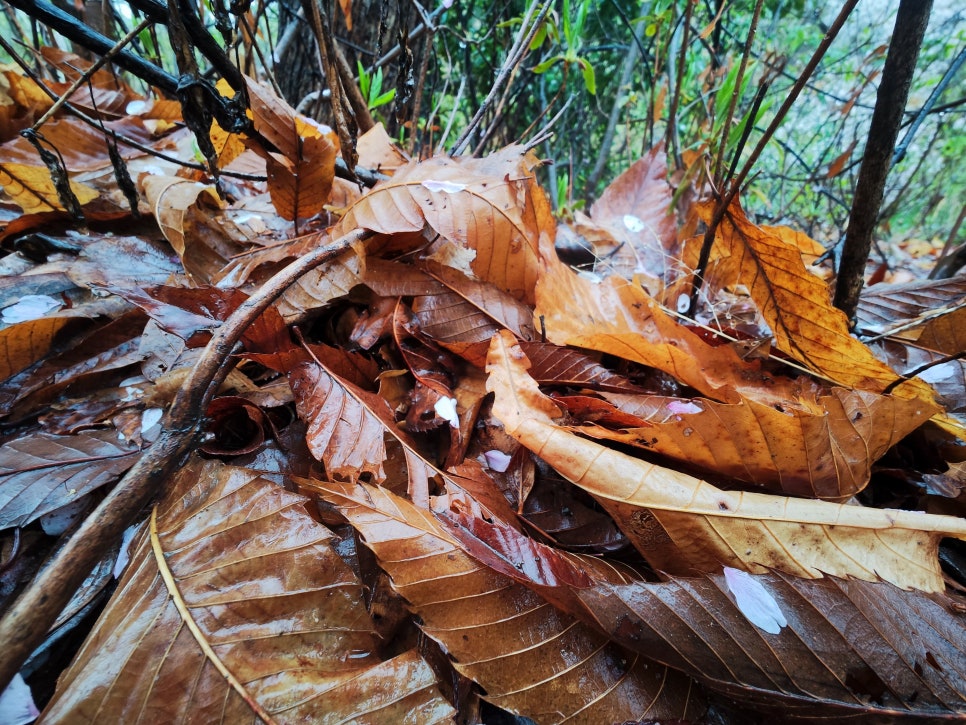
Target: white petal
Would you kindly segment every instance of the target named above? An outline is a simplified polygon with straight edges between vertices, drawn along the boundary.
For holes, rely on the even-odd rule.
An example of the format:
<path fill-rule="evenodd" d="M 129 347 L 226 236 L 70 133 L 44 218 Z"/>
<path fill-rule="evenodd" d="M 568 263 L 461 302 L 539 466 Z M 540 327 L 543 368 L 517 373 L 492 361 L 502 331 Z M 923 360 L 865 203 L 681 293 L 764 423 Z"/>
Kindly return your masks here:
<path fill-rule="evenodd" d="M 690 401 L 673 400 L 673 401 L 668 402 L 667 407 L 670 412 L 677 414 L 689 414 L 702 412 L 703 410 L 700 406 Z"/>
<path fill-rule="evenodd" d="M 441 418 L 448 421 L 451 427 L 455 428 L 459 428 L 459 420 L 456 408 L 457 400 L 454 398 L 442 397 L 435 403 L 434 408 L 437 415 Z"/>
<path fill-rule="evenodd" d="M 156 426 L 160 421 L 163 415 L 163 411 L 159 408 L 148 408 L 142 413 L 141 424 L 141 431 L 142 435 L 146 433 Z"/>
<path fill-rule="evenodd" d="M 727 587 L 734 597 L 738 607 L 751 623 L 770 634 L 778 634 L 783 626 L 787 626 L 787 622 L 775 599 L 762 585 L 757 579 L 747 572 L 724 566 L 724 574 Z"/>
<path fill-rule="evenodd" d="M 511 460 L 511 456 L 499 450 L 493 450 L 485 451 L 483 454 L 490 469 L 501 473 L 506 471 Z"/>
<path fill-rule="evenodd" d="M 25 725 L 34 721 L 39 716 L 39 711 L 33 700 L 31 689 L 18 672 L 0 696 L 0 723 L 7 725 Z"/>

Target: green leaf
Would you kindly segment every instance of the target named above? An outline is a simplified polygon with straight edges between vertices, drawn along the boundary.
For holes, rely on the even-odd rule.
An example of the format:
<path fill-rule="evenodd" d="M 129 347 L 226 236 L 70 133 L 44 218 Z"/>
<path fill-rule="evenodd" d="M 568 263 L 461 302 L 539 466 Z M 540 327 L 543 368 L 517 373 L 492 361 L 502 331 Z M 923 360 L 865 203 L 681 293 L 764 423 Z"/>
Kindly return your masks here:
<path fill-rule="evenodd" d="M 532 69 L 534 73 L 541 74 L 545 72 L 556 63 L 564 60 L 564 55 L 557 55 L 542 62 Z"/>
<path fill-rule="evenodd" d="M 596 95 L 596 85 L 595 72 L 593 67 L 586 59 L 580 58 L 577 61 L 582 73 L 586 89 L 592 95 Z"/>
<path fill-rule="evenodd" d="M 532 51 L 541 47 L 548 35 L 548 24 L 545 20 L 541 25 L 531 41 L 528 49 Z"/>
<path fill-rule="evenodd" d="M 378 108 L 391 102 L 395 98 L 396 89 L 392 89 L 380 95 L 370 102 L 369 108 L 371 110 Z"/>

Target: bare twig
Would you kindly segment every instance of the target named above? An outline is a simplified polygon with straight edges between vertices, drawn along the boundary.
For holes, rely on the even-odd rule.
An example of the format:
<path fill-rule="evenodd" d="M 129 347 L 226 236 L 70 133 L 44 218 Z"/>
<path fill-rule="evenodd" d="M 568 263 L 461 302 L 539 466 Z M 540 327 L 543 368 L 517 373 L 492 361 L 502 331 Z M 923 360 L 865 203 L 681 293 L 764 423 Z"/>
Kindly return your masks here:
<path fill-rule="evenodd" d="M 746 37 L 742 55 L 724 122 L 721 127 L 721 136 L 713 171 L 714 185 L 721 189 L 723 179 L 723 167 L 731 125 L 740 95 L 745 72 L 746 71 L 764 0 L 757 0 L 748 33 Z M 747 125 L 746 130 L 753 124 L 754 112 Z"/>
<path fill-rule="evenodd" d="M 845 0 L 842 8 L 793 86 L 770 124 L 765 131 L 736 178 L 731 182 L 730 187 L 716 206 L 714 214 L 705 234 L 698 262 L 694 274 L 688 315 L 692 318 L 695 313 L 699 294 L 717 229 L 763 150 L 779 127 L 819 63 L 836 37 L 859 0 Z"/>
<path fill-rule="evenodd" d="M 526 53 L 530 43 L 550 9 L 551 3 L 546 1 L 537 12 L 538 5 L 535 1 L 529 8 L 522 22 L 520 31 L 503 64 L 487 96 L 474 115 L 455 144 L 451 153 L 455 156 L 462 155 L 470 143 L 470 139 L 480 125 L 484 114 L 496 98 L 507 79 L 522 60 Z"/>
<path fill-rule="evenodd" d="M 687 0 L 686 10 L 683 22 L 682 38 L 677 63 L 676 75 L 668 113 L 668 118 L 666 130 L 666 141 L 669 151 L 669 155 L 674 161 L 675 167 L 680 166 L 677 120 L 677 111 L 680 104 L 681 91 L 683 83 L 684 69 L 689 40 L 690 24 L 696 0 Z M 669 52 L 669 58 L 673 56 Z"/>
<path fill-rule="evenodd" d="M 216 331 L 165 415 L 163 432 L 68 541 L 37 575 L 0 621 L 0 639 L 4 644 L 0 657 L 0 692 L 4 689 L 30 654 L 45 638 L 49 628 L 80 584 L 112 544 L 120 538 L 123 531 L 167 484 L 171 474 L 188 456 L 202 431 L 204 413 L 215 392 L 230 370 L 230 355 L 246 329 L 292 284 L 302 276 L 372 235 L 370 231 L 358 229 L 296 260 L 275 275 L 237 309 Z"/>
<path fill-rule="evenodd" d="M 59 110 L 78 89 L 102 67 L 111 61 L 117 54 L 125 46 L 144 29 L 155 21 L 145 18 L 106 53 L 101 56 L 73 82 L 70 86 L 38 120 L 33 124 L 32 129 L 36 131 Z"/>

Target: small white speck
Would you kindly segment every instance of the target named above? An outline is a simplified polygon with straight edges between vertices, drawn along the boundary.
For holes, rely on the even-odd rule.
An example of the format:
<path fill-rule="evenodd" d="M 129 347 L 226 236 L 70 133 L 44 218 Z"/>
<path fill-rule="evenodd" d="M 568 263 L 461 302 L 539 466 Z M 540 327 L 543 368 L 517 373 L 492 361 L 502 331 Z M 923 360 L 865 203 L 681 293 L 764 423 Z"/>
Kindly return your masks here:
<path fill-rule="evenodd" d="M 421 182 L 422 186 L 431 192 L 435 193 L 437 192 L 456 193 L 465 189 L 467 184 L 447 181 L 426 180 Z"/>
<path fill-rule="evenodd" d="M 639 218 L 633 215 L 625 214 L 623 217 L 624 226 L 632 233 L 637 233 L 642 231 L 646 228 L 644 222 Z"/>

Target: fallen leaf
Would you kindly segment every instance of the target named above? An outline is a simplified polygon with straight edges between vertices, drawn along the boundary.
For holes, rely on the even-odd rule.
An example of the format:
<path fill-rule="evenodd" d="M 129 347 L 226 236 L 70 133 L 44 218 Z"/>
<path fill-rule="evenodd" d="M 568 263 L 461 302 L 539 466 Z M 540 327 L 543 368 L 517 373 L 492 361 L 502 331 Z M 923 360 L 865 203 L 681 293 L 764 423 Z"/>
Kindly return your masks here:
<path fill-rule="evenodd" d="M 827 574 L 873 581 L 882 579 L 901 587 L 942 592 L 944 585 L 938 561 L 938 544 L 943 537 L 966 539 L 966 521 L 950 516 L 935 516 L 913 511 L 881 510 L 745 492 L 726 492 L 694 477 L 636 459 L 574 435 L 551 422 L 560 412 L 526 373 L 527 359 L 506 332 L 494 339 L 488 363 L 488 389 L 496 394 L 493 411 L 511 435 L 557 470 L 560 474 L 593 495 L 613 516 L 621 528 L 654 568 L 678 575 L 720 570 L 723 564 L 758 574 L 771 569 L 811 579 Z"/>
<path fill-rule="evenodd" d="M 435 674 L 414 650 L 383 662 L 377 655 L 377 636 L 365 608 L 361 583 L 331 548 L 332 534 L 304 511 L 305 499 L 247 471 L 197 459 L 179 473 L 176 483 L 138 536 L 134 555 L 114 596 L 72 664 L 59 681 L 57 691 L 41 717 L 47 721 L 98 720 L 150 723 L 199 718 L 207 722 L 233 723 L 270 718 L 277 723 L 369 721 L 404 722 L 414 725 L 448 721 L 454 711 L 438 692 Z"/>
<path fill-rule="evenodd" d="M 432 514 L 385 490 L 367 485 L 316 481 L 310 485 L 341 511 L 362 535 L 392 579 L 394 589 L 405 598 L 421 619 L 421 629 L 449 652 L 456 670 L 483 686 L 486 699 L 511 712 L 522 714 L 540 723 L 568 722 L 595 725 L 645 717 L 698 717 L 705 705 L 685 678 L 612 646 L 594 630 L 559 612 L 535 594 L 480 565 L 465 554 Z"/>

